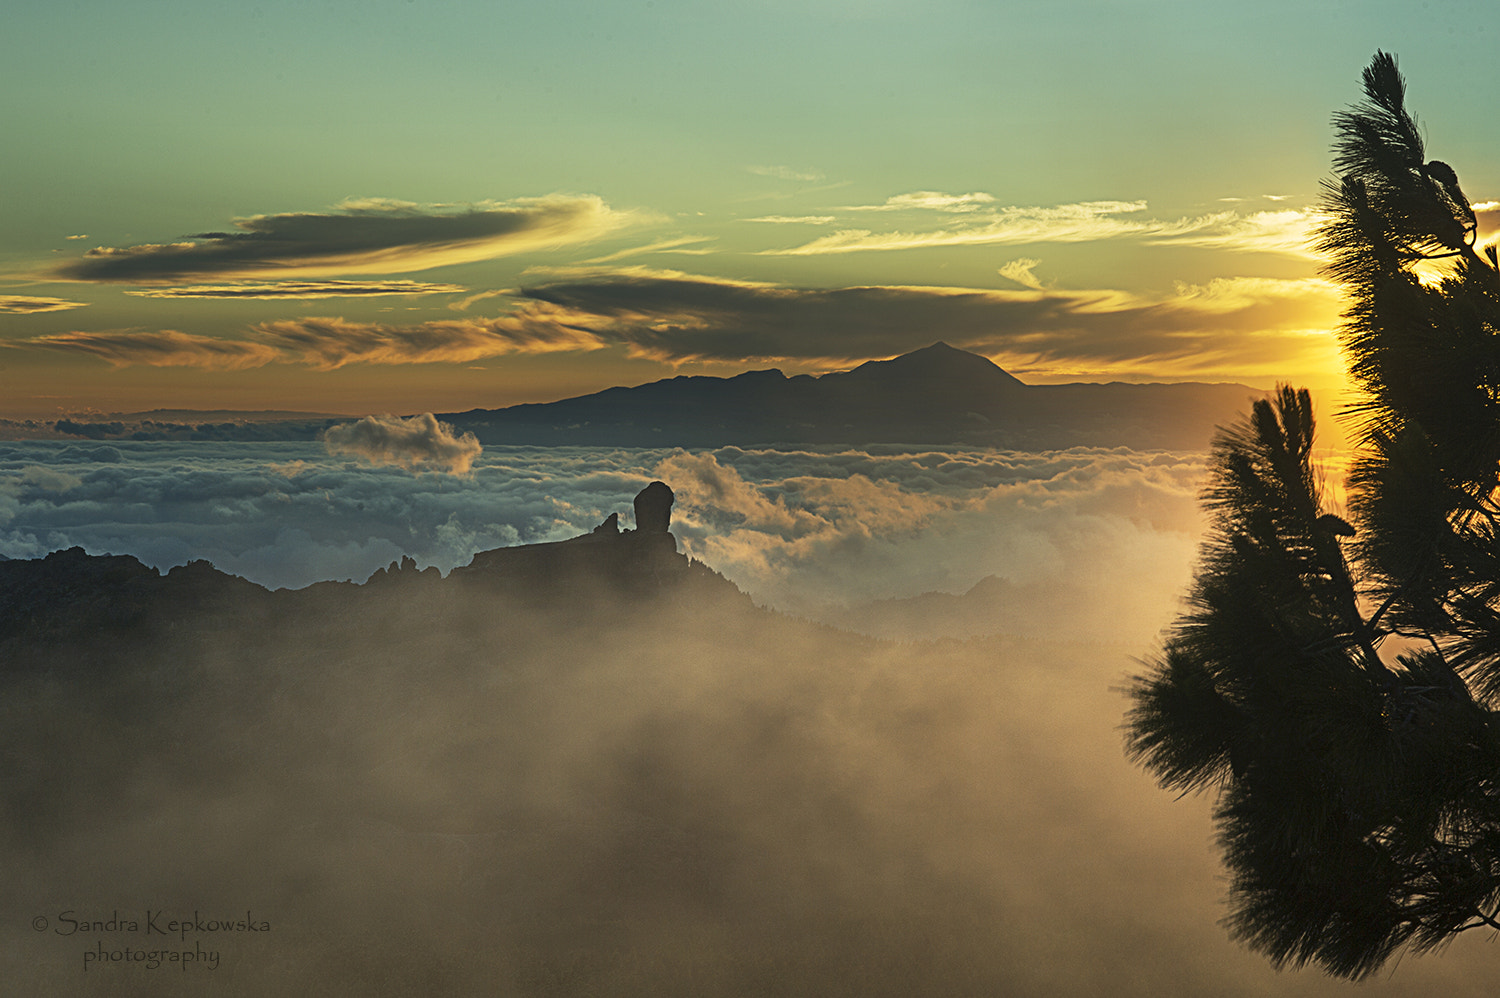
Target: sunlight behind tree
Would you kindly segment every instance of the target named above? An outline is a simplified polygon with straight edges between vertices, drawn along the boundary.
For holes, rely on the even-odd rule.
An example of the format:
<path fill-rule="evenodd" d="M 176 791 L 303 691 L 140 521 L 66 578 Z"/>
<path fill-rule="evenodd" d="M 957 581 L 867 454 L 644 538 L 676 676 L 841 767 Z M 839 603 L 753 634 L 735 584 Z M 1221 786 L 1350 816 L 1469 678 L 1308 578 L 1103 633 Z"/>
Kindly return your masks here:
<path fill-rule="evenodd" d="M 1308 394 L 1285 386 L 1255 405 L 1247 422 L 1217 437 L 1204 504 L 1213 518 L 1188 606 L 1161 655 L 1128 687 L 1127 750 L 1169 789 L 1217 791 L 1216 823 L 1232 879 L 1227 924 L 1235 937 L 1280 964 L 1317 964 L 1331 974 L 1357 979 L 1374 971 L 1403 946 L 1429 951 L 1470 927 L 1500 928 L 1500 722 L 1491 708 L 1500 691 L 1500 514 L 1495 495 L 1500 458 L 1500 291 L 1495 247 L 1476 247 L 1476 217 L 1451 166 L 1427 158 L 1394 57 L 1380 52 L 1364 72 L 1364 101 L 1335 116 L 1337 182 L 1326 184 L 1319 247 L 1347 297 L 1341 343 L 1362 399 L 1352 410 L 1360 449 L 1347 483 L 1352 524 L 1329 512 L 1311 456 L 1315 422 Z"/>

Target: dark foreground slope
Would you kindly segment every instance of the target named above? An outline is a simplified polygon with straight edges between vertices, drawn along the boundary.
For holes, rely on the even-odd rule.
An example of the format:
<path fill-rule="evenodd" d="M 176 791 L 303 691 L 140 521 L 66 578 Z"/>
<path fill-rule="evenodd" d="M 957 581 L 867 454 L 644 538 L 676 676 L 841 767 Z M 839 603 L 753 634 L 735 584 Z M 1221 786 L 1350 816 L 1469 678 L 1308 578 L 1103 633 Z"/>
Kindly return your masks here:
<path fill-rule="evenodd" d="M 1279 975 L 1226 941 L 1219 927 L 1206 807 L 1165 806 L 1119 750 L 1117 682 L 1135 649 L 1005 640 L 904 646 L 860 638 L 760 611 L 733 586 L 654 540 L 606 530 L 604 539 L 497 553 L 444 580 L 407 562 L 367 582 L 271 593 L 198 562 L 163 575 L 132 560 L 61 552 L 39 561 L 0 562 L 0 869 L 0 989 L 8 996 L 360 996 L 1029 996 L 1323 993 L 1316 978 Z M 1493 979 L 1450 953 L 1440 966 L 1470 969 L 1445 982 L 1415 976 L 1410 994 L 1480 995 Z"/>
<path fill-rule="evenodd" d="M 926 807 L 946 806 L 942 780 L 880 790 L 860 771 L 903 755 L 898 774 L 940 748 L 929 717 L 907 718 L 887 647 L 761 611 L 725 580 L 656 543 L 624 535 L 601 546 L 510 552 L 443 579 L 407 564 L 370 581 L 271 593 L 199 563 L 161 575 L 130 558 L 90 557 L 75 549 L 36 561 L 0 563 L 0 753 L 5 769 L 0 854 L 13 877 L 2 908 L 8 994 L 222 995 L 916 994 L 924 982 L 949 980 L 962 993 L 998 926 L 990 899 L 904 842 Z M 222 918 L 268 929 L 153 933 L 168 920 Z M 951 675 L 932 673 L 927 710 L 952 710 Z M 218 963 L 145 965 L 202 950 Z"/>

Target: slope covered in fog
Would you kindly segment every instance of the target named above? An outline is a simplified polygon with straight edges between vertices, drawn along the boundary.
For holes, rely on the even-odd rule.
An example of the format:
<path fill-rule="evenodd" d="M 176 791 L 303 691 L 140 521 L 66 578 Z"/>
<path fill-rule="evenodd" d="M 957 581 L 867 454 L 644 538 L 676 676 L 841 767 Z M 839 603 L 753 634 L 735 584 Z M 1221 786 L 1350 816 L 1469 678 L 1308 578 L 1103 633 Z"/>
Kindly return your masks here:
<path fill-rule="evenodd" d="M 369 580 L 271 592 L 197 563 L 163 574 L 127 558 L 67 553 L 1 564 L 0 758 L 5 759 L 3 857 L 13 875 L 0 924 L 11 993 L 22 995 L 830 995 L 1341 994 L 1315 975 L 1280 976 L 1223 938 L 1204 803 L 1166 801 L 1119 752 L 1117 683 L 1136 648 L 1060 637 L 905 645 L 867 639 L 759 610 L 730 583 L 657 542 L 606 533 L 604 541 L 504 550 L 446 578 L 405 561 Z M 1372 995 L 1484 994 L 1475 948 L 1462 946 L 1362 989 Z M 163 937 L 128 928 L 148 912 L 263 919 L 267 931 Z M 215 966 L 83 965 L 84 953 L 198 947 L 216 954 Z M 65 918 L 105 926 L 60 935 Z"/>

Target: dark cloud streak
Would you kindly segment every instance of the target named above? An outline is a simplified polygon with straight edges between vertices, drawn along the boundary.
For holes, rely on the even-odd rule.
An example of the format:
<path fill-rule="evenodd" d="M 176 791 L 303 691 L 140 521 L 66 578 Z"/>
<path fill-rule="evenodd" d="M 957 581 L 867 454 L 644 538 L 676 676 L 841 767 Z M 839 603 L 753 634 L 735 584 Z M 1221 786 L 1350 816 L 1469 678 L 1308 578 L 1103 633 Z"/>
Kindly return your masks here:
<path fill-rule="evenodd" d="M 124 292 L 133 296 L 166 299 L 219 299 L 242 300 L 296 299 L 347 297 L 415 296 L 435 294 L 463 294 L 469 289 L 459 285 L 426 283 L 402 280 L 361 282 L 329 280 L 312 282 L 282 282 L 259 284 L 204 285 L 156 288 Z"/>
<path fill-rule="evenodd" d="M 85 307 L 87 303 L 70 301 L 65 299 L 46 297 L 7 295 L 0 295 L 0 313 L 23 314 L 34 314 L 68 310 Z"/>
<path fill-rule="evenodd" d="M 1012 363 L 1146 368 L 1156 365 L 1253 369 L 1333 352 L 1332 339 L 1314 340 L 1306 332 L 1334 325 L 1336 300 L 1325 282 L 1229 278 L 1151 298 L 1110 290 L 992 289 L 896 286 L 800 288 L 636 269 L 573 274 L 508 293 L 512 308 L 500 316 L 440 320 L 397 325 L 316 316 L 266 322 L 253 326 L 249 340 L 230 340 L 172 332 L 62 333 L 17 342 L 45 348 L 90 353 L 116 364 L 237 368 L 275 362 L 305 364 L 325 371 L 351 364 L 465 363 L 506 354 L 593 350 L 613 345 L 662 362 L 798 362 L 827 367 L 904 354 L 939 340 Z"/>
<path fill-rule="evenodd" d="M 1105 363 L 1172 360 L 1218 353 L 1241 361 L 1262 362 L 1284 353 L 1286 343 L 1274 331 L 1296 325 L 1298 317 L 1327 293 L 1315 282 L 1226 282 L 1205 288 L 1183 288 L 1173 297 L 1146 299 L 1110 291 L 1002 291 L 962 288 L 874 286 L 821 289 L 774 287 L 681 276 L 602 275 L 523 289 L 520 294 L 578 315 L 573 326 L 663 360 L 751 361 L 777 358 L 852 360 L 887 357 L 924 346 L 939 338 L 977 352 L 1029 356 L 1041 361 Z"/>
<path fill-rule="evenodd" d="M 389 201 L 347 201 L 337 213 L 289 213 L 258 215 L 237 221 L 235 231 L 201 233 L 174 243 L 95 248 L 80 259 L 59 265 L 51 274 L 58 279 L 112 283 L 156 284 L 214 277 L 318 277 L 352 273 L 394 273 L 478 261 L 541 245 L 583 241 L 616 226 L 621 218 L 596 197 L 555 195 L 496 204 L 460 205 L 420 205 Z"/>

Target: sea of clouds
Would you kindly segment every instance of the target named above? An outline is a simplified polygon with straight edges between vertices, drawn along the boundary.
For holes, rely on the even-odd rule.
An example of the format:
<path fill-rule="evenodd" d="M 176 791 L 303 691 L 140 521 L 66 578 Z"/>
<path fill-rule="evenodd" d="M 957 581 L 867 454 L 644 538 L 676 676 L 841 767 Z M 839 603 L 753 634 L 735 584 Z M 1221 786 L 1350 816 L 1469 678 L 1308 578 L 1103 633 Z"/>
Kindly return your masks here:
<path fill-rule="evenodd" d="M 567 877 L 628 876 L 635 867 L 603 850 L 644 806 L 618 770 L 650 747 L 653 785 L 715 790 L 729 859 L 709 863 L 762 891 L 725 909 L 760 929 L 790 924 L 774 891 L 821 902 L 815 946 L 831 944 L 824 916 L 876 897 L 904 922 L 886 944 L 938 993 L 991 993 L 1006 980 L 1017 994 L 1487 995 L 1493 979 L 1493 939 L 1470 932 L 1442 957 L 1406 961 L 1357 987 L 1310 971 L 1280 973 L 1226 937 L 1223 879 L 1206 797 L 1174 800 L 1124 757 L 1119 730 L 1125 703 L 1117 689 L 1180 609 L 1204 521 L 1197 502 L 1207 455 L 1087 448 L 1040 453 L 934 448 L 717 449 L 713 451 L 468 447 L 426 424 L 385 421 L 323 442 L 271 443 L 18 441 L 0 443 L 0 555 L 29 559 L 63 547 L 133 555 L 160 569 L 200 558 L 269 587 L 301 587 L 325 578 L 361 580 L 403 554 L 446 571 L 495 546 L 567 539 L 618 513 L 628 529 L 633 495 L 657 478 L 676 490 L 673 527 L 682 547 L 767 605 L 816 618 L 832 607 L 934 592 L 962 593 L 991 575 L 1025 608 L 1004 618 L 1005 637 L 938 646 L 888 645 L 868 652 L 887 664 L 847 690 L 808 644 L 738 669 L 720 667 L 736 649 L 663 651 L 658 634 L 606 654 L 597 646 L 529 693 L 512 681 L 515 731 L 489 714 L 463 721 L 475 689 L 432 680 L 371 707 L 378 683 L 356 670 L 345 695 L 311 699 L 316 732 L 338 717 L 353 731 L 413 728 L 410 740 L 370 738 L 368 771 L 420 803 L 433 786 L 470 788 L 428 809 L 435 829 L 370 826 L 368 864 L 332 856 L 328 869 L 361 871 L 318 882 L 317 905 L 359 890 L 368 869 L 388 870 L 397 898 L 445 897 L 446 886 L 411 887 L 433 871 L 454 877 L 453 899 L 473 896 L 491 839 L 508 844 L 526 828 L 454 836 L 440 821 L 476 787 L 521 794 L 498 776 L 526 760 L 548 795 L 619 796 L 580 811 L 573 840 L 493 877 L 536 868 L 515 905 L 551 915 L 586 909 Z M 149 843 L 176 848 L 228 813 L 267 825 L 282 840 L 302 827 L 238 783 L 186 792 L 174 770 L 127 827 L 107 825 L 42 865 L 31 853 L 16 860 L 28 874 L 6 945 L 37 956 L 33 973 L 79 981 L 54 937 L 34 935 L 27 919 L 97 894 L 107 915 Z M 857 803 L 852 819 L 773 828 L 763 814 L 766 790 Z M 636 929 L 661 953 L 741 952 L 745 939 L 656 936 L 649 918 Z M 454 779 L 452 758 L 426 759 L 437 748 L 512 738 L 522 747 L 470 760 L 474 784 Z M 461 932 L 446 943 L 454 967 L 489 968 L 488 946 L 518 945 L 523 933 L 471 944 Z M 277 897 L 278 954 L 297 947 L 296 907 Z M 248 990 L 274 969 L 238 947 Z M 764 713 L 754 739 L 725 747 L 725 732 Z M 713 818 L 704 797 L 684 797 L 682 822 Z M 96 982 L 111 988 L 157 984 L 122 972 Z M 767 993 L 829 993 L 821 977 Z M 174 882 L 150 866 L 138 869 L 143 891 Z M 846 952 L 867 955 L 873 944 L 852 929 Z M 254 870 L 209 892 L 237 884 L 258 899 Z M 344 965 L 331 974 L 358 994 L 357 974 Z M 664 677 L 640 672 L 645 660 L 671 664 Z M 740 924 L 698 921 L 700 936 Z M 506 619 L 500 630 L 514 638 L 526 622 Z"/>
<path fill-rule="evenodd" d="M 491 547 L 562 540 L 590 530 L 616 511 L 629 529 L 632 497 L 650 480 L 665 480 L 677 493 L 672 526 L 684 552 L 721 572 L 764 605 L 813 617 L 830 608 L 933 592 L 962 593 L 989 575 L 1031 592 L 1048 591 L 1118 605 L 1112 619 L 1137 618 L 1148 637 L 1165 620 L 1188 581 L 1201 518 L 1195 501 L 1205 467 L 1203 454 L 1087 449 L 1034 453 L 934 448 L 719 449 L 710 451 L 463 446 L 450 440 L 425 464 L 370 426 L 323 442 L 250 443 L 17 441 L 0 443 L 0 556 L 29 559 L 76 545 L 93 554 L 128 554 L 163 570 L 198 558 L 270 588 L 297 588 L 328 579 L 363 580 L 403 555 L 446 572 Z"/>

